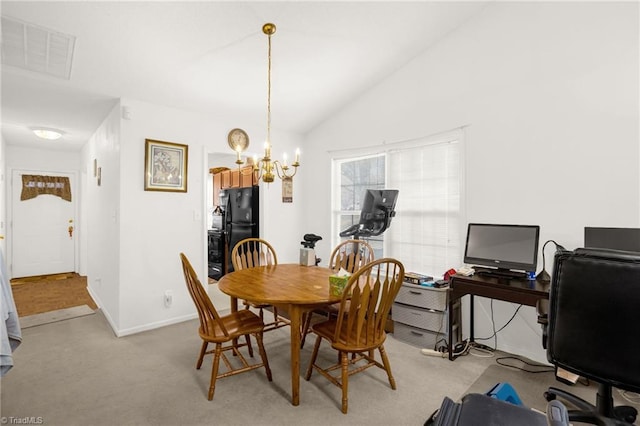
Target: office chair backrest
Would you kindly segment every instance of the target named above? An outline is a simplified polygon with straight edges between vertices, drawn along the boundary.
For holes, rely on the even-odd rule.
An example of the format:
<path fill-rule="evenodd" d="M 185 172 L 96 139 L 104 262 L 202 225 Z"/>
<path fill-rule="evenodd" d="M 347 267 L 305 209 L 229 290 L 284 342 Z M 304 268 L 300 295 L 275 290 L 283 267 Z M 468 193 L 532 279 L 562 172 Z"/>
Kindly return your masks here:
<path fill-rule="evenodd" d="M 636 253 L 599 249 L 578 249 L 574 251 L 561 251 L 556 254 L 550 296 L 547 354 L 548 360 L 559 367 L 600 383 L 635 392 L 640 392 L 640 355 L 637 351 L 640 326 L 640 254 Z"/>

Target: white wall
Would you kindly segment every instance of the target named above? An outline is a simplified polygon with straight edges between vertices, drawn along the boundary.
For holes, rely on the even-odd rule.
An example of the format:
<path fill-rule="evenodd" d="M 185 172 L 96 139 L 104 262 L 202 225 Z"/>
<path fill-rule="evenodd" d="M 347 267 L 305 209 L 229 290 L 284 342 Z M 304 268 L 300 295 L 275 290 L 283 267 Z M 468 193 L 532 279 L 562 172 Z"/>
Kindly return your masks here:
<path fill-rule="evenodd" d="M 90 228 L 89 233 L 89 257 L 91 265 L 88 276 L 92 290 L 96 293 L 116 334 L 124 335 L 177 322 L 195 317 L 195 310 L 185 286 L 178 254 L 183 251 L 189 258 L 202 280 L 206 280 L 206 238 L 208 206 L 208 156 L 213 153 L 229 153 L 226 137 L 229 130 L 238 125 L 218 122 L 207 116 L 123 98 L 83 151 L 83 162 L 91 165 L 94 157 L 102 167 L 102 186 L 98 188 L 93 179 L 88 179 Z M 144 191 L 144 156 L 145 138 L 188 145 L 188 193 Z M 272 242 L 282 262 L 297 262 L 299 242 L 298 228 L 300 203 L 282 204 L 279 181 L 267 187 L 263 184 L 261 196 L 261 236 Z M 299 135 L 273 132 L 274 153 L 286 150 L 292 153 Z M 229 307 L 229 297 L 213 289 L 213 301 L 221 310 Z M 164 308 L 163 297 L 166 290 L 173 292 L 173 305 L 169 308 Z M 265 129 L 244 125 L 245 130 L 258 139 Z M 120 106 L 128 107 L 131 119 L 126 120 L 120 118 Z"/>
<path fill-rule="evenodd" d="M 80 152 L 74 152 L 55 150 L 49 150 L 38 148 L 26 148 L 14 145 L 6 145 L 6 160 L 8 169 L 24 169 L 38 171 L 77 172 L 80 168 Z"/>
<path fill-rule="evenodd" d="M 121 287 L 122 283 L 120 265 L 121 242 L 120 235 L 120 194 L 121 188 L 120 165 L 120 105 L 116 105 L 84 147 L 81 153 L 84 175 L 84 202 L 81 207 L 81 211 L 87 219 L 86 226 L 81 229 L 81 238 L 86 248 L 83 254 L 87 259 L 87 279 L 89 291 L 117 334 L 121 326 Z M 101 178 L 100 185 L 93 173 L 94 159 L 100 169 Z"/>
<path fill-rule="evenodd" d="M 177 253 L 184 251 L 189 257 L 202 279 L 206 279 L 206 237 L 209 187 L 208 158 L 210 154 L 230 152 L 226 140 L 227 131 L 237 125 L 212 122 L 210 117 L 125 99 L 114 108 L 80 152 L 51 151 L 2 145 L 6 155 L 6 170 L 19 169 L 66 172 L 74 171 L 80 176 L 79 271 L 87 275 L 89 290 L 117 335 L 129 334 L 195 317 L 195 309 L 186 290 Z M 145 138 L 189 144 L 188 193 L 144 192 L 144 154 Z M 282 262 L 298 261 L 300 203 L 281 204 L 280 181 L 269 186 L 263 185 L 261 196 L 261 236 L 272 242 Z M 297 135 L 273 131 L 274 154 L 286 150 L 291 154 L 301 138 Z M 229 308 L 229 297 L 214 289 L 212 296 L 220 310 Z M 173 292 L 173 306 L 164 308 L 163 296 L 166 289 Z M 259 140 L 265 129 L 258 126 L 243 126 Z M 94 158 L 101 169 L 101 186 L 93 175 Z M 120 110 L 123 104 L 129 108 L 131 120 L 122 120 Z M 295 200 L 299 190 L 293 190 Z"/>
<path fill-rule="evenodd" d="M 584 225 L 636 227 L 640 224 L 639 140 L 638 119 L 639 32 L 637 3 L 504 3 L 491 3 L 484 11 L 309 134 L 303 149 L 315 160 L 304 171 L 310 176 L 326 175 L 328 179 L 307 181 L 302 189 L 307 220 L 315 225 L 321 235 L 329 235 L 330 161 L 328 151 L 419 138 L 465 125 L 466 221 L 541 224 L 541 243 L 552 238 L 570 249 L 581 245 Z M 534 308 L 522 308 L 513 323 L 497 335 L 499 348 L 544 362 L 545 358 Z M 476 336 L 491 336 L 489 301 L 477 303 Z M 494 301 L 496 326 L 504 325 L 517 306 Z M 329 248 L 320 246 L 321 255 L 327 256 Z M 549 246 L 547 257 L 553 257 Z"/>
<path fill-rule="evenodd" d="M 3 254 L 3 258 L 6 263 L 6 254 L 7 252 L 6 247 L 7 236 L 6 205 L 6 196 L 7 190 L 6 185 L 7 179 L 5 179 L 6 173 L 6 144 L 1 134 L 0 136 L 0 208 L 0 236 L 2 237 L 0 240 L 0 250 Z"/>

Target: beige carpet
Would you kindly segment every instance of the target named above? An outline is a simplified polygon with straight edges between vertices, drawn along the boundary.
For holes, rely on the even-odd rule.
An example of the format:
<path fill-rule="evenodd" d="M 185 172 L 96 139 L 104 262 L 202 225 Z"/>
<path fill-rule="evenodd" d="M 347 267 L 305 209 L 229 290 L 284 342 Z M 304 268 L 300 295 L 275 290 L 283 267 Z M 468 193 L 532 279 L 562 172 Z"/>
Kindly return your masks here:
<path fill-rule="evenodd" d="M 23 344 L 14 352 L 14 368 L 3 378 L 0 396 L 1 416 L 8 418 L 43 417 L 45 426 L 176 426 L 234 425 L 285 426 L 356 426 L 421 425 L 440 405 L 445 395 L 457 400 L 493 360 L 467 356 L 452 361 L 422 355 L 420 349 L 401 342 L 389 335 L 385 344 L 398 389 L 392 391 L 383 370 L 374 367 L 351 377 L 349 381 L 349 414 L 341 413 L 341 390 L 316 372 L 308 382 L 303 377 L 313 349 L 313 338 L 301 350 L 300 406 L 291 405 L 290 329 L 286 327 L 265 333 L 265 346 L 274 380 L 270 383 L 262 369 L 220 379 L 216 385 L 215 398 L 208 402 L 207 395 L 213 360 L 209 354 L 199 371 L 195 366 L 201 344 L 198 334 L 198 319 L 117 338 L 100 309 L 95 314 L 23 330 Z M 320 349 L 322 359 L 334 362 L 336 354 L 325 341 Z"/>
<path fill-rule="evenodd" d="M 82 305 L 69 308 L 61 309 L 43 313 L 22 317 L 19 318 L 21 328 L 24 329 L 50 323 L 71 319 L 93 314 L 96 312 L 87 305 Z"/>
<path fill-rule="evenodd" d="M 590 402 L 595 403 L 597 387 L 593 382 L 588 386 L 581 382 L 587 382 L 583 379 L 572 387 L 556 380 L 554 372 L 531 373 L 495 364 L 489 366 L 484 372 L 469 388 L 465 393 L 486 393 L 499 383 L 510 383 L 525 406 L 545 412 L 547 403 L 543 393 L 551 386 L 565 390 L 578 396 Z M 624 405 L 629 403 L 622 399 L 617 390 L 614 390 L 614 399 L 616 404 Z M 532 368 L 523 364 L 523 368 Z M 510 365 L 518 364 L 511 361 Z M 541 370 L 545 368 L 537 368 Z"/>

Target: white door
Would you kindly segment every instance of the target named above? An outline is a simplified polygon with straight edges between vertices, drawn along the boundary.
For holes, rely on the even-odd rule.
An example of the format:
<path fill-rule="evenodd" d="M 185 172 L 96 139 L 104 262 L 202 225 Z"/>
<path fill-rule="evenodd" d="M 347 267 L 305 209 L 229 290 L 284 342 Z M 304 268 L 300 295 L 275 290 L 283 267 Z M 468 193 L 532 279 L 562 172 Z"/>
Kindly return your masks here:
<path fill-rule="evenodd" d="M 12 174 L 12 277 L 22 277 L 69 272 L 75 272 L 75 242 L 76 235 L 75 212 L 75 205 L 77 194 L 74 174 L 23 171 L 14 170 Z M 63 176 L 69 177 L 71 189 L 71 203 L 55 195 L 41 194 L 34 198 L 21 201 L 22 174 L 34 175 Z M 72 233 L 69 227 L 73 227 Z"/>

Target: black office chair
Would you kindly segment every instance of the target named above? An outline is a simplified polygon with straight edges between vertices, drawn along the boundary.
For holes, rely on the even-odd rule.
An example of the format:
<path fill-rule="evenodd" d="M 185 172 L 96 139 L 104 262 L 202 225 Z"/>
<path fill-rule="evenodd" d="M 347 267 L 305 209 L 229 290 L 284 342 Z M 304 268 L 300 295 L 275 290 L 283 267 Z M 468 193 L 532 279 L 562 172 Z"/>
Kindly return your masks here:
<path fill-rule="evenodd" d="M 574 421 L 602 425 L 625 425 L 635 422 L 637 410 L 626 406 L 613 407 L 612 387 L 633 392 L 640 392 L 640 354 L 638 348 L 640 317 L 640 253 L 600 249 L 577 249 L 573 251 L 558 251 L 555 256 L 553 277 L 551 286 L 547 330 L 547 359 L 558 367 L 599 383 L 595 406 L 586 401 L 558 388 L 551 387 L 545 394 L 546 400 L 551 401 L 558 397 L 576 408 L 569 410 L 569 418 Z"/>

